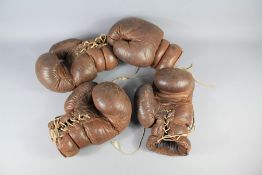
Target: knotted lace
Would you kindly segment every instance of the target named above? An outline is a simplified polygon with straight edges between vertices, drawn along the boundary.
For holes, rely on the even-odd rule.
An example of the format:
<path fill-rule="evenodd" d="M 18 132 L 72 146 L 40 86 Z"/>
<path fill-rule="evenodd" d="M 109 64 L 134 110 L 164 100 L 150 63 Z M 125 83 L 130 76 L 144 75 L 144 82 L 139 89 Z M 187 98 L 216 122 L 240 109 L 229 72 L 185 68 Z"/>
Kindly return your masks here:
<path fill-rule="evenodd" d="M 49 128 L 49 132 L 52 142 L 55 143 L 57 142 L 58 138 L 62 138 L 63 135 L 60 133 L 65 132 L 69 131 L 68 130 L 68 127 L 71 126 L 73 127 L 80 123 L 82 121 L 84 121 L 90 118 L 90 114 L 88 113 L 83 115 L 79 113 L 78 114 L 74 113 L 71 113 L 72 117 L 68 118 L 67 120 L 62 122 L 61 119 L 62 116 L 59 116 L 54 119 L 56 120 L 51 121 L 53 125 L 53 127 Z"/>
<path fill-rule="evenodd" d="M 188 137 L 189 134 L 194 130 L 195 126 L 194 118 L 193 116 L 193 121 L 191 125 L 188 128 L 188 132 L 183 134 L 181 134 L 169 135 L 168 132 L 170 129 L 170 124 L 169 119 L 175 112 L 175 110 L 171 111 L 173 110 L 164 110 L 165 115 L 164 116 L 164 127 L 162 129 L 164 130 L 164 134 L 160 139 L 159 138 L 157 142 L 160 143 L 162 140 L 167 141 L 180 141 L 178 140 L 182 137 Z"/>
<path fill-rule="evenodd" d="M 76 47 L 75 51 L 74 52 L 76 56 L 80 55 L 80 54 L 88 52 L 87 51 L 87 50 L 95 48 L 100 48 L 107 45 L 107 36 L 105 34 L 101 34 L 101 35 L 97 37 L 93 40 L 88 40 L 84 41 Z"/>

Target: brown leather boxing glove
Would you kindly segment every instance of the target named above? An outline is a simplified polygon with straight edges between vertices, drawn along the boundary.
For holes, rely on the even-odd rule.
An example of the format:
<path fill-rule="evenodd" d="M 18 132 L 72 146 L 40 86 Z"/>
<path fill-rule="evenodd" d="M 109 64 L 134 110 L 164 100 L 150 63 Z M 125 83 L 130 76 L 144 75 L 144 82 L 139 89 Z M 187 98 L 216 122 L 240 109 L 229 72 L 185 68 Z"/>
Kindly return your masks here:
<path fill-rule="evenodd" d="M 106 40 L 106 37 L 102 38 L 104 42 L 99 41 L 99 43 L 90 41 L 83 41 L 76 39 L 71 39 L 65 40 L 53 45 L 50 49 L 49 52 L 44 54 L 39 57 L 36 63 L 35 70 L 38 80 L 47 88 L 54 91 L 59 92 L 67 92 L 72 90 L 80 84 L 84 82 L 92 80 L 96 77 L 97 73 L 106 70 L 110 70 L 117 66 L 118 62 L 112 51 L 111 47 L 105 44 Z"/>
<path fill-rule="evenodd" d="M 85 82 L 77 87 L 65 102 L 65 108 L 66 114 L 51 121 L 48 125 L 52 141 L 56 144 L 58 149 L 64 157 L 69 157 L 78 153 L 79 149 L 92 144 L 100 144 L 111 139 L 118 134 L 125 128 L 128 126 L 131 118 L 131 103 L 124 90 L 117 85 L 111 82 L 105 82 L 98 84 L 91 82 Z"/>
<path fill-rule="evenodd" d="M 169 42 L 163 38 L 164 33 L 160 28 L 153 24 L 147 21 L 137 18 L 126 18 L 119 21 L 113 25 L 108 34 L 108 40 L 109 44 L 113 46 L 113 50 L 116 56 L 120 59 L 125 62 L 139 67 L 143 67 L 152 66 L 153 68 L 160 69 L 167 67 L 173 67 L 182 53 L 182 49 L 178 45 L 174 44 L 169 44 Z"/>
<path fill-rule="evenodd" d="M 154 84 L 145 84 L 138 88 L 136 93 L 137 99 L 137 111 L 139 122 L 146 128 L 151 128 L 151 134 L 147 141 L 147 148 L 158 153 L 172 156 L 181 155 L 187 155 L 191 148 L 191 144 L 187 137 L 194 125 L 194 115 L 192 101 L 192 96 L 194 88 L 194 80 L 191 74 L 186 70 L 174 68 L 164 68 L 156 72 L 154 79 Z"/>

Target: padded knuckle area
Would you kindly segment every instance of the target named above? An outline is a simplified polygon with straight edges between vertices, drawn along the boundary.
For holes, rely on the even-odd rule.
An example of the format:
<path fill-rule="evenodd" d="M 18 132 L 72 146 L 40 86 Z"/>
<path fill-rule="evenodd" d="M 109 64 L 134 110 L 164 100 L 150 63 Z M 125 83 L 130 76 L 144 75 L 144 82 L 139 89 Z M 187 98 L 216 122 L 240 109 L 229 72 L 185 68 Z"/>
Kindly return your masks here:
<path fill-rule="evenodd" d="M 153 24 L 147 21 L 137 18 L 126 18 L 119 21 L 114 25 L 112 27 L 108 33 L 109 37 L 108 41 L 113 47 L 114 52 L 118 58 L 125 62 L 136 66 L 145 67 L 149 66 L 153 63 L 156 52 L 160 44 L 163 37 L 163 32 L 160 28 Z"/>
<path fill-rule="evenodd" d="M 38 80 L 47 88 L 53 91 L 60 92 L 65 92 L 71 90 L 75 87 L 73 80 L 67 68 L 59 59 L 56 55 L 50 53 L 46 53 L 42 55 L 41 55 L 38 59 L 35 66 L 35 70 Z"/>
<path fill-rule="evenodd" d="M 114 83 L 110 82 L 104 82 L 99 84 L 93 89 L 92 94 L 95 106 L 103 113 L 112 114 L 127 110 L 125 109 L 131 107 L 131 105 L 130 101 L 124 90 Z"/>
<path fill-rule="evenodd" d="M 63 40 L 63 41 L 57 43 L 52 46 L 51 47 L 49 51 L 51 53 L 57 54 L 59 56 L 64 56 L 66 54 L 70 53 L 76 46 L 82 42 L 81 40 L 72 38 L 72 39 Z"/>
<path fill-rule="evenodd" d="M 194 80 L 191 74 L 187 71 L 182 69 L 174 68 L 163 68 L 165 69 L 158 70 L 155 75 L 154 83 L 156 87 L 160 90 L 164 92 L 168 92 L 172 93 L 183 92 L 189 89 L 193 89 L 194 87 Z"/>

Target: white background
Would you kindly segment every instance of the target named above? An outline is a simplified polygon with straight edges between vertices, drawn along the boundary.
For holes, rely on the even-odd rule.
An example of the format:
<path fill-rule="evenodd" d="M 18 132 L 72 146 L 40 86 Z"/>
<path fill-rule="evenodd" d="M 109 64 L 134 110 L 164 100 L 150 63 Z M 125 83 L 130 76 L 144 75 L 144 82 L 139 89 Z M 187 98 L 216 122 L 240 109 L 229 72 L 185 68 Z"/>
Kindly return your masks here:
<path fill-rule="evenodd" d="M 206 175 L 215 174 L 262 175 L 262 77 L 262 2 L 257 0 L 237 0 L 233 1 L 225 0 L 214 1 L 206 0 L 190 0 L 148 1 L 138 0 L 126 1 L 122 0 L 92 1 L 55 1 L 51 0 L 39 1 L 34 0 L 26 1 L 0 0 L 0 7 L 0 112 L 0 175 L 18 174 L 20 175 L 37 174 L 41 175 L 66 174 L 115 174 L 161 174 Z M 47 90 L 36 79 L 34 69 L 36 59 L 41 54 L 47 51 L 51 45 L 58 41 L 74 37 L 84 39 L 103 33 L 107 33 L 111 25 L 121 18 L 131 16 L 141 17 L 158 25 L 165 31 L 165 38 L 182 46 L 185 51 L 177 65 L 187 66 L 193 63 L 193 73 L 196 79 L 215 86 L 214 88 L 207 88 L 197 84 L 194 96 L 194 103 L 196 122 L 196 130 L 190 137 L 192 144 L 192 151 L 188 157 L 170 157 L 156 154 L 147 150 L 145 145 L 150 129 L 148 129 L 141 148 L 134 156 L 125 156 L 116 151 L 109 142 L 103 144 L 82 149 L 78 155 L 72 158 L 62 158 L 51 141 L 48 134 L 47 123 L 57 115 L 63 114 L 63 104 L 68 94 L 59 94 Z M 133 124 L 114 140 L 119 140 L 126 151 L 131 151 L 137 147 L 142 131 L 142 127 Z M 126 65 L 120 67 L 112 72 L 100 74 L 98 81 L 110 80 L 118 75 L 132 73 L 136 68 Z M 142 80 L 136 79 L 124 86 L 131 95 Z M 148 79 L 152 78 L 153 71 L 148 69 L 142 69 L 139 74 L 148 74 Z"/>

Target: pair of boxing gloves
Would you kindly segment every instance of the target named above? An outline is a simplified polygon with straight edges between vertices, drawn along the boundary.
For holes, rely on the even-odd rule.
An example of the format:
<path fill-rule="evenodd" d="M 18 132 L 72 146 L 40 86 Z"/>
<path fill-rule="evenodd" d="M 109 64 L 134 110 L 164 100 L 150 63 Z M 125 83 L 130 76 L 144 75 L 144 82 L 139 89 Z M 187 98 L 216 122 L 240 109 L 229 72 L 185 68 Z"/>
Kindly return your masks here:
<path fill-rule="evenodd" d="M 193 122 L 193 116 L 192 95 L 194 87 L 194 80 L 191 74 L 185 70 L 174 68 L 175 64 L 182 52 L 180 47 L 163 39 L 163 31 L 152 23 L 136 18 L 128 18 L 118 21 L 110 30 L 107 37 L 107 44 L 86 50 L 82 53 L 77 52 L 79 45 L 83 44 L 82 40 L 75 39 L 71 39 L 63 41 L 52 46 L 49 52 L 40 56 L 36 64 L 36 73 L 39 80 L 45 87 L 57 92 L 65 92 L 73 90 L 72 94 L 68 98 L 65 103 L 65 114 L 52 121 L 48 125 L 51 137 L 61 154 L 67 157 L 72 156 L 78 153 L 79 149 L 92 144 L 100 144 L 114 137 L 127 127 L 131 118 L 132 106 L 129 98 L 121 87 L 112 82 L 105 82 L 98 84 L 91 81 L 97 76 L 97 72 L 114 69 L 118 64 L 118 59 L 130 64 L 140 67 L 145 67 L 150 66 L 156 69 L 156 73 L 152 84 L 145 84 L 138 88 L 136 95 L 137 116 L 141 124 L 146 128 L 153 128 L 147 142 L 147 148 L 158 153 L 169 155 L 187 155 L 191 148 L 190 142 L 187 137 L 191 129 Z"/>
<path fill-rule="evenodd" d="M 79 85 L 84 82 L 93 80 L 97 75 L 97 73 L 105 70 L 110 70 L 114 68 L 118 65 L 118 61 L 121 60 L 129 64 L 141 67 L 146 67 L 150 66 L 157 69 L 160 69 L 168 67 L 173 67 L 181 54 L 182 54 L 182 50 L 177 44 L 170 44 L 167 40 L 163 39 L 163 32 L 160 28 L 153 24 L 138 18 L 127 18 L 120 21 L 113 25 L 108 34 L 107 39 L 107 43 L 101 47 L 85 50 L 87 51 L 80 54 L 75 54 L 78 47 L 77 46 L 81 45 L 82 41 L 78 39 L 69 39 L 58 43 L 52 46 L 48 52 L 40 56 L 36 64 L 36 73 L 39 80 L 46 88 L 58 92 L 67 92 L 72 90 Z"/>

